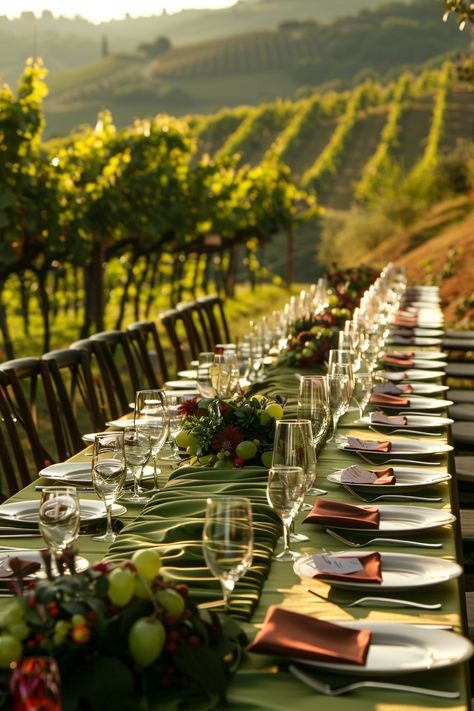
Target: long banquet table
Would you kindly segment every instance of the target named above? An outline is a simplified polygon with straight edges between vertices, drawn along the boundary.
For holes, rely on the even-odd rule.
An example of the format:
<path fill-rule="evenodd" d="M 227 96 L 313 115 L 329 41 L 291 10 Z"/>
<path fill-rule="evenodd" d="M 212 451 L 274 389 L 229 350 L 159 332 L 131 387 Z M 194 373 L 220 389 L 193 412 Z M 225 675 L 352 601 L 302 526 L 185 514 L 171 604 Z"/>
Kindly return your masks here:
<path fill-rule="evenodd" d="M 302 711 L 313 711 L 316 704 L 323 703 L 328 710 L 377 711 L 447 708 L 459 711 L 470 708 L 468 664 L 460 664 L 439 670 L 389 676 L 387 680 L 446 690 L 460 690 L 460 698 L 454 701 L 391 691 L 361 690 L 344 697 L 322 697 L 297 680 L 288 672 L 285 660 L 263 655 L 247 654 L 228 688 L 229 708 L 241 711 L 287 711 L 290 706 Z M 331 588 L 323 582 L 311 581 L 311 587 L 323 597 L 319 598 L 306 591 L 307 582 L 297 577 L 289 563 L 273 563 L 250 621 L 243 624 L 251 637 L 263 621 L 269 605 L 277 604 L 291 610 L 328 620 L 341 621 L 348 620 L 377 621 L 418 625 L 447 625 L 462 634 L 466 629 L 463 599 L 462 578 L 404 593 L 401 597 L 424 603 L 442 602 L 441 611 L 427 611 L 414 609 L 361 607 L 345 608 L 331 602 L 331 598 L 352 600 L 368 593 L 357 591 L 353 593 Z M 459 526 L 457 522 L 439 529 L 415 532 L 416 540 L 442 543 L 442 549 L 417 549 L 404 546 L 377 546 L 377 550 L 448 558 L 462 562 Z M 318 457 L 316 485 L 329 491 L 328 498 L 349 503 L 358 503 L 341 487 L 326 480 L 329 472 L 360 462 L 354 455 L 340 451 L 333 443 L 327 443 Z M 152 526 L 146 527 L 147 510 L 142 514 L 139 507 L 127 504 L 128 510 L 122 519 L 126 526 L 108 553 L 114 558 L 122 558 L 142 541 L 155 542 Z M 199 487 L 199 472 L 178 478 L 175 473 L 168 482 L 170 471 L 165 466 L 162 470 L 163 491 L 153 497 L 156 504 L 176 490 L 185 504 L 187 491 L 190 498 L 206 495 L 207 485 Z M 282 366 L 269 369 L 266 381 L 259 386 L 260 391 L 287 396 L 290 412 L 298 387 L 294 370 Z M 299 514 L 295 529 L 308 535 L 309 542 L 296 545 L 299 552 L 347 550 L 347 546 L 340 544 L 324 532 L 324 528 L 301 524 L 305 514 Z M 440 504 L 414 504 L 459 512 L 454 478 L 448 483 L 439 484 L 426 489 L 426 493 L 443 497 Z M 91 562 L 101 560 L 108 551 L 88 535 L 79 536 L 79 552 Z M 343 419 L 340 428 L 346 434 L 378 438 L 373 434 L 355 425 L 353 412 Z M 11 500 L 25 500 L 39 497 L 34 485 L 51 483 L 41 478 L 14 496 Z M 341 684 L 349 680 L 347 674 L 341 677 L 318 670 L 310 670 L 316 678 Z M 215 486 L 232 484 L 234 474 L 232 470 L 215 471 Z M 263 492 L 266 471 L 262 469 L 255 476 Z M 440 458 L 449 471 L 453 473 L 453 456 Z M 447 441 L 449 433 L 439 437 L 425 437 L 426 441 Z M 25 539 L 25 547 L 38 547 L 38 539 Z M 24 545 L 13 538 L 3 540 L 4 545 Z M 85 452 L 78 455 L 73 459 L 90 461 Z M 94 499 L 94 494 L 81 493 L 81 497 Z"/>

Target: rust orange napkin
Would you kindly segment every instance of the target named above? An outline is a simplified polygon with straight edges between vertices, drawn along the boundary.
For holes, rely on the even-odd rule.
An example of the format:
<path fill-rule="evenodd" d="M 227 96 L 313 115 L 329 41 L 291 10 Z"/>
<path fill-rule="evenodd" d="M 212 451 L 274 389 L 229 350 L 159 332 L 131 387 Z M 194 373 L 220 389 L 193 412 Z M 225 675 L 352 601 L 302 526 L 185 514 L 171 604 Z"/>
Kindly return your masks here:
<path fill-rule="evenodd" d="M 382 582 L 381 566 L 381 557 L 379 552 L 375 552 L 364 555 L 349 556 L 358 560 L 362 566 L 362 570 L 349 573 L 332 573 L 318 572 L 313 575 L 313 578 L 323 578 L 326 580 L 332 580 L 336 581 L 340 580 L 379 584 Z M 339 559 L 344 556 L 338 556 Z"/>
<path fill-rule="evenodd" d="M 344 447 L 344 449 L 352 449 L 368 451 L 389 452 L 391 449 L 391 442 L 387 440 L 380 441 L 370 440 L 363 440 L 358 438 L 347 436 L 347 443 Z"/>
<path fill-rule="evenodd" d="M 341 483 L 352 484 L 356 484 L 360 483 L 364 484 L 385 485 L 389 485 L 397 483 L 393 468 L 390 467 L 382 470 L 374 470 L 366 469 L 357 465 L 345 468 L 341 473 Z"/>
<path fill-rule="evenodd" d="M 268 610 L 263 626 L 247 649 L 253 652 L 280 655 L 302 659 L 328 661 L 361 665 L 365 664 L 369 648 L 371 637 L 370 631 L 352 629 L 336 624 L 324 621 L 275 606 L 271 606 Z"/>
<path fill-rule="evenodd" d="M 409 368 L 414 366 L 414 360 L 409 358 L 404 359 L 396 357 L 392 357 L 387 354 L 383 359 L 383 364 L 386 365 L 396 366 L 404 368 Z"/>
<path fill-rule="evenodd" d="M 369 400 L 369 404 L 376 405 L 390 405 L 404 407 L 409 407 L 410 403 L 409 399 L 405 397 L 393 396 L 388 394 L 380 393 L 372 393 Z"/>
<path fill-rule="evenodd" d="M 310 523 L 329 526 L 342 526 L 348 528 L 374 529 L 379 527 L 379 512 L 378 508 L 373 506 L 361 507 L 318 498 L 314 503 L 313 507 L 302 523 Z"/>
<path fill-rule="evenodd" d="M 382 424 L 397 426 L 406 426 L 408 422 L 407 416 L 388 416 L 381 412 L 376 411 L 370 414 L 370 419 L 371 423 Z"/>

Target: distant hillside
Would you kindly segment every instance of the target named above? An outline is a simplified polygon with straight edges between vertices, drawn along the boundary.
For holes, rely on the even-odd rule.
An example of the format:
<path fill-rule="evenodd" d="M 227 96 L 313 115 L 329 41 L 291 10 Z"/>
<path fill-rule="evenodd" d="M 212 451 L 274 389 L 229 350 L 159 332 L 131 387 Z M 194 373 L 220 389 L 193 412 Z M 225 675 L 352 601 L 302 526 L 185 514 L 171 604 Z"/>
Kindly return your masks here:
<path fill-rule="evenodd" d="M 234 107 L 271 101 L 277 98 L 290 99 L 324 87 L 348 88 L 365 76 L 378 76 L 384 81 L 409 67 L 418 70 L 427 64 L 439 65 L 442 59 L 466 48 L 470 34 L 458 32 L 441 21 L 439 4 L 430 0 L 418 0 L 410 6 L 398 1 L 325 26 L 313 20 L 293 20 L 284 22 L 279 29 L 268 29 L 172 48 L 153 60 L 138 54 L 115 54 L 73 71 L 51 74 L 50 95 L 45 106 L 47 117 L 47 135 L 63 133 L 82 123 L 94 123 L 99 109 L 110 108 L 119 127 L 138 117 L 164 112 L 177 115 L 214 113 L 223 107 Z M 262 0 L 237 4 L 233 11 L 253 16 L 271 8 L 288 6 L 280 0 Z M 291 7 L 300 8 L 306 0 L 295 0 Z"/>
<path fill-rule="evenodd" d="M 242 0 L 229 8 L 218 10 L 186 10 L 170 15 L 164 14 L 135 18 L 128 17 L 96 25 L 80 17 L 73 18 L 55 17 L 47 10 L 38 18 L 31 12 L 24 12 L 20 18 L 10 20 L 0 13 L 0 78 L 14 84 L 22 70 L 26 59 L 34 54 L 42 56 L 51 73 L 62 71 L 96 61 L 101 57 L 102 37 L 106 36 L 111 53 L 133 53 L 138 44 L 152 40 L 159 35 L 167 35 L 175 46 L 205 41 L 245 32 L 275 28 L 284 20 L 312 18 L 320 22 L 327 22 L 339 17 L 355 13 L 364 8 L 372 8 L 380 4 L 380 0 L 294 0 Z M 160 2 L 149 7 L 159 11 Z"/>

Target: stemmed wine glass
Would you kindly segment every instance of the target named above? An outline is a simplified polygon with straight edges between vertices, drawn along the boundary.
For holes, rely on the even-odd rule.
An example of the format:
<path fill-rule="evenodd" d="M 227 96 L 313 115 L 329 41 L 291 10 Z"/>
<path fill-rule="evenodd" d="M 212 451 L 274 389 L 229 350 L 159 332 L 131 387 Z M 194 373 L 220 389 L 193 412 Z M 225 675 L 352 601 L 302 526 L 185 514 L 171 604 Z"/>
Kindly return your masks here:
<path fill-rule="evenodd" d="M 286 562 L 295 560 L 299 555 L 290 549 L 289 543 L 290 537 L 290 528 L 293 521 L 302 504 L 306 488 L 306 480 L 302 467 L 280 465 L 270 467 L 269 472 L 267 490 L 267 498 L 269 505 L 278 513 L 283 525 L 284 547 L 282 552 L 272 557 L 275 561 Z"/>
<path fill-rule="evenodd" d="M 239 368 L 237 356 L 234 351 L 225 351 L 218 354 L 214 354 L 209 370 L 211 384 L 214 391 L 218 397 L 226 397 L 230 396 L 237 390 L 239 382 Z"/>
<path fill-rule="evenodd" d="M 80 507 L 77 489 L 69 486 L 50 486 L 42 488 L 39 511 L 39 529 L 51 553 L 56 558 L 78 538 L 80 527 Z"/>
<path fill-rule="evenodd" d="M 207 499 L 206 516 L 203 531 L 203 552 L 206 563 L 211 573 L 219 579 L 222 587 L 225 611 L 229 611 L 230 596 L 235 587 L 235 583 L 245 574 L 250 567 L 253 555 L 253 530 L 251 500 L 241 497 L 223 496 Z"/>
<path fill-rule="evenodd" d="M 347 411 L 352 397 L 353 387 L 348 374 L 328 374 L 327 377 L 329 400 L 332 414 L 333 424 L 333 432 L 327 441 L 333 440 L 334 438 L 338 422 L 341 416 Z"/>
<path fill-rule="evenodd" d="M 313 438 L 313 446 L 317 450 L 328 430 L 331 420 L 331 415 L 327 385 L 326 376 L 303 376 L 300 380 L 297 411 L 299 420 L 310 420 L 312 428 Z"/>
<path fill-rule="evenodd" d="M 124 428 L 124 449 L 126 466 L 130 468 L 133 476 L 134 490 L 132 495 L 127 501 L 140 504 L 145 502 L 149 499 L 139 493 L 139 485 L 144 467 L 150 456 L 152 447 L 148 427 L 142 426 L 129 426 Z"/>
<path fill-rule="evenodd" d="M 183 416 L 181 413 L 181 405 L 186 401 L 186 396 L 180 393 L 174 391 L 170 391 L 165 393 L 166 400 L 169 419 L 169 433 L 168 442 L 171 446 L 172 451 L 170 455 L 166 457 L 166 461 L 181 461 L 179 453 L 179 449 L 176 443 L 175 439 L 181 430 Z"/>
<path fill-rule="evenodd" d="M 359 408 L 360 418 L 363 418 L 364 411 L 368 404 L 373 388 L 373 377 L 371 373 L 356 373 L 354 377 L 354 398 Z"/>
<path fill-rule="evenodd" d="M 135 398 L 134 426 L 141 429 L 146 430 L 150 443 L 150 452 L 153 465 L 153 473 L 154 481 L 153 488 L 148 490 L 148 494 L 157 492 L 160 489 L 158 477 L 160 470 L 157 465 L 157 459 L 160 451 L 168 438 L 170 425 L 168 404 L 166 395 L 164 391 L 159 389 L 137 390 Z"/>
<path fill-rule="evenodd" d="M 102 535 L 94 536 L 93 540 L 111 543 L 116 539 L 116 535 L 113 531 L 112 524 L 112 508 L 114 503 L 120 495 L 124 486 L 127 472 L 124 449 L 124 432 L 111 432 L 96 435 L 94 440 L 92 456 L 92 483 L 96 493 L 106 506 L 107 516 L 107 523 L 106 532 Z"/>

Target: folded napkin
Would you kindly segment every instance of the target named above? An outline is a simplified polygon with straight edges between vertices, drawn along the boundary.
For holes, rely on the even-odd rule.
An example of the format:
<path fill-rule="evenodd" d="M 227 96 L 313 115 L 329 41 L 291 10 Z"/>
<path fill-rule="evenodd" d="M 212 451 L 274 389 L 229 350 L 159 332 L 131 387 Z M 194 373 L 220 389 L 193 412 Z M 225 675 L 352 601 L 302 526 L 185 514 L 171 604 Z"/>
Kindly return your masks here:
<path fill-rule="evenodd" d="M 383 359 L 383 364 L 388 365 L 405 368 L 410 368 L 414 366 L 414 360 L 410 358 L 393 357 L 389 355 L 385 355 Z"/>
<path fill-rule="evenodd" d="M 383 470 L 371 470 L 355 465 L 342 469 L 340 481 L 344 484 L 369 484 L 384 485 L 395 484 L 396 480 L 393 472 L 393 468 L 390 467 Z"/>
<path fill-rule="evenodd" d="M 313 507 L 302 523 L 310 523 L 329 526 L 336 526 L 350 528 L 370 529 L 379 528 L 379 512 L 378 508 L 373 506 L 361 507 L 318 498 L 314 503 Z"/>
<path fill-rule="evenodd" d="M 350 572 L 329 572 L 321 565 L 322 569 L 313 575 L 313 578 L 323 578 L 327 580 L 371 583 L 378 584 L 382 583 L 381 564 L 381 557 L 378 551 L 364 555 L 344 556 L 324 555 L 326 556 L 314 556 L 314 561 L 317 568 L 320 560 L 328 561 L 329 563 L 342 564 L 355 561 L 356 565 L 360 566 L 360 570 L 353 570 Z"/>
<path fill-rule="evenodd" d="M 382 383 L 375 385 L 373 389 L 373 393 L 387 394 L 396 395 L 400 395 L 406 393 L 410 393 L 413 391 L 413 387 L 409 384 L 405 385 L 396 385 L 390 382 L 386 383 Z"/>
<path fill-rule="evenodd" d="M 377 411 L 370 414 L 370 419 L 371 423 L 392 425 L 397 426 L 407 426 L 408 421 L 406 416 L 388 416 L 381 412 Z"/>
<path fill-rule="evenodd" d="M 247 649 L 252 652 L 281 655 L 294 658 L 364 665 L 366 661 L 372 634 L 367 630 L 350 629 L 344 626 L 324 621 L 275 606 L 270 606 L 267 612 L 263 627 L 258 633 Z"/>
<path fill-rule="evenodd" d="M 391 442 L 387 440 L 382 441 L 366 440 L 361 439 L 348 436 L 347 439 L 347 443 L 343 449 L 352 449 L 369 451 L 388 452 L 391 450 Z"/>
<path fill-rule="evenodd" d="M 415 343 L 415 339 L 411 336 L 407 336 L 396 334 L 390 337 L 391 342 L 401 345 L 412 345 Z"/>
<path fill-rule="evenodd" d="M 409 317 L 411 316 L 398 316 L 394 318 L 393 324 L 397 326 L 408 327 L 416 327 L 418 320 L 417 316 Z"/>
<path fill-rule="evenodd" d="M 410 403 L 409 399 L 405 397 L 395 396 L 383 393 L 372 393 L 369 400 L 369 404 L 374 405 L 392 405 L 398 407 L 409 407 Z"/>

